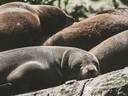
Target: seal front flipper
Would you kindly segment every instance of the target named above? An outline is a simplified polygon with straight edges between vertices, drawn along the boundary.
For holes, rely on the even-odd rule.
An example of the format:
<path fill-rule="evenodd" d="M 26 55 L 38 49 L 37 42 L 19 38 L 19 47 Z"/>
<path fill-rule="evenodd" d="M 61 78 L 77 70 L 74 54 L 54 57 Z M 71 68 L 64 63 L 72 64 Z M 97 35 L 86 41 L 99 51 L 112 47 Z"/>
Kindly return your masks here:
<path fill-rule="evenodd" d="M 39 77 L 41 77 L 41 75 L 40 75 L 43 71 L 43 69 L 40 62 L 36 61 L 29 61 L 27 62 L 22 64 L 16 68 L 11 72 L 10 73 L 7 77 L 7 81 L 12 83 L 13 85 L 14 94 L 25 92 L 35 89 L 36 89 L 36 86 L 35 86 L 39 81 L 40 83 Z M 41 87 L 41 84 L 40 85 Z"/>
<path fill-rule="evenodd" d="M 8 96 L 10 92 L 12 87 L 12 83 L 3 83 L 5 84 L 1 84 L 0 87 L 0 95 L 3 96 Z"/>

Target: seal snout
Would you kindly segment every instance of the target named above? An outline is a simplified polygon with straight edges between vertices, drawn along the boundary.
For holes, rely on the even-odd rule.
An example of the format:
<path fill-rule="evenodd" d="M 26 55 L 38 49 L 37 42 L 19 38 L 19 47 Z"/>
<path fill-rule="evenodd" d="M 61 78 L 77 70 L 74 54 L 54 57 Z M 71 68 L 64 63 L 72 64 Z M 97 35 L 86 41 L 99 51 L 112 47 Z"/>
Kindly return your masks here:
<path fill-rule="evenodd" d="M 73 18 L 69 16 L 66 18 L 66 23 L 67 25 L 66 26 L 72 25 L 74 22 L 75 21 L 74 18 Z"/>
<path fill-rule="evenodd" d="M 99 73 L 95 65 L 88 65 L 84 68 L 86 69 L 83 69 L 83 73 L 84 73 L 86 78 L 92 78 L 98 76 Z"/>

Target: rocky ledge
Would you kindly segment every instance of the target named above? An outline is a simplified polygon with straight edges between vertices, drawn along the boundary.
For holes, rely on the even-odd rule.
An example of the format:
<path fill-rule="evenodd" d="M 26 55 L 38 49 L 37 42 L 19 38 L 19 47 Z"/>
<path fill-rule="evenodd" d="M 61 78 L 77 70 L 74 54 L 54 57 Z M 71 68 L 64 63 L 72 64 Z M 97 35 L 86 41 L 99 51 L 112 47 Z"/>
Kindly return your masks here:
<path fill-rule="evenodd" d="M 19 96 L 127 96 L 128 94 L 128 67 L 125 68 L 120 70 L 115 71 L 105 74 L 98 76 L 98 77 L 85 80 L 78 81 L 74 80 L 68 81 L 66 83 L 56 87 L 45 89 L 34 92 L 24 94 L 16 95 Z"/>

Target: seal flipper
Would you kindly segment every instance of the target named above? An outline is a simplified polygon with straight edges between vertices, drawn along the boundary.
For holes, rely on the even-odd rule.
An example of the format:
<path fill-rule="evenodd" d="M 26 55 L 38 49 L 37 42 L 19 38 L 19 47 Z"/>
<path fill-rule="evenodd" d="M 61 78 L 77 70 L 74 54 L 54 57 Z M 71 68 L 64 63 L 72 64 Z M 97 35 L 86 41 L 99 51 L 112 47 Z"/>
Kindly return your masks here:
<path fill-rule="evenodd" d="M 10 73 L 7 77 L 7 81 L 12 83 L 13 86 L 12 87 L 13 93 L 11 94 L 17 94 L 27 92 L 34 90 L 36 90 L 36 79 L 39 79 L 35 77 L 37 76 L 37 77 L 41 77 L 37 75 L 43 72 L 42 64 L 40 62 L 36 61 L 29 61 L 27 62 L 22 64 L 16 68 L 11 72 Z"/>
<path fill-rule="evenodd" d="M 3 83 L 5 84 L 1 84 L 0 87 L 0 96 L 8 96 L 12 93 L 10 93 L 12 88 L 12 83 Z"/>

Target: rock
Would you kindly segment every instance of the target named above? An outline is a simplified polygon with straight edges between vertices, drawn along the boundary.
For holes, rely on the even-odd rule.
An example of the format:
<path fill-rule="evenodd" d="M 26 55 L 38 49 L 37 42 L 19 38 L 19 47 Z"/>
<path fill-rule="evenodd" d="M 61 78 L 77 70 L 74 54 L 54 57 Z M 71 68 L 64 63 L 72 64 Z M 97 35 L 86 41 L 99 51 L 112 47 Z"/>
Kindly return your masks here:
<path fill-rule="evenodd" d="M 41 90 L 34 92 L 25 94 L 17 95 L 18 96 L 80 96 L 82 91 L 83 91 L 83 87 L 85 82 L 84 80 L 80 81 L 73 80 L 69 81 L 68 81 L 64 84 L 57 87 L 50 88 L 42 90 Z"/>
<path fill-rule="evenodd" d="M 38 91 L 24 94 L 16 95 L 19 96 L 127 96 L 128 92 L 128 67 L 125 68 L 120 70 L 115 71 L 102 75 L 98 76 L 98 77 L 85 80 L 78 81 L 74 80 L 68 81 L 64 84 L 59 86 Z"/>
<path fill-rule="evenodd" d="M 104 10 L 108 10 L 116 8 L 127 8 L 127 0 L 54 0 L 56 1 L 52 4 L 55 6 L 57 6 L 64 10 L 70 15 L 72 15 L 75 19 L 75 20 L 79 19 L 77 20 L 83 20 L 85 18 L 93 16 L 97 14 L 97 12 L 100 12 Z"/>
<path fill-rule="evenodd" d="M 128 94 L 128 67 L 117 71 L 115 71 L 111 72 L 100 76 L 95 78 L 91 81 L 88 81 L 85 86 L 83 94 L 83 96 L 119 96 L 120 92 L 122 94 Z M 123 96 L 127 96 L 125 95 L 120 95 Z"/>

